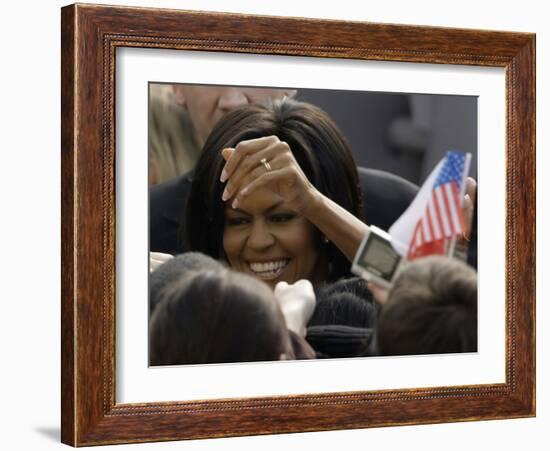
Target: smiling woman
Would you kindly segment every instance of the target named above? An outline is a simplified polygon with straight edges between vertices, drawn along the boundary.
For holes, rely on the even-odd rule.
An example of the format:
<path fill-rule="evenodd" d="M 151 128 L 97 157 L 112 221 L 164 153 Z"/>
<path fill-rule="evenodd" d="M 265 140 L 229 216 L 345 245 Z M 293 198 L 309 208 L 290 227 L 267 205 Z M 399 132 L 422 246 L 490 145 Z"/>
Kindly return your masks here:
<path fill-rule="evenodd" d="M 246 199 L 238 209 L 233 209 L 227 204 L 225 210 L 225 224 L 223 238 L 223 246 L 226 257 L 231 266 L 237 270 L 251 274 L 263 280 L 273 287 L 280 281 L 292 283 L 300 279 L 309 279 L 315 284 L 321 282 L 326 276 L 326 255 L 319 244 L 319 234 L 309 221 L 286 206 L 276 194 L 262 187 Z"/>
<path fill-rule="evenodd" d="M 292 283 L 300 279 L 309 279 L 315 284 L 349 275 L 349 260 L 354 254 L 366 230 L 366 226 L 361 220 L 361 195 L 355 161 L 342 134 L 327 114 L 313 105 L 286 98 L 263 106 L 247 106 L 227 114 L 215 127 L 206 141 L 195 171 L 182 233 L 186 247 L 226 261 L 236 269 L 262 279 L 272 286 L 281 281 Z"/>

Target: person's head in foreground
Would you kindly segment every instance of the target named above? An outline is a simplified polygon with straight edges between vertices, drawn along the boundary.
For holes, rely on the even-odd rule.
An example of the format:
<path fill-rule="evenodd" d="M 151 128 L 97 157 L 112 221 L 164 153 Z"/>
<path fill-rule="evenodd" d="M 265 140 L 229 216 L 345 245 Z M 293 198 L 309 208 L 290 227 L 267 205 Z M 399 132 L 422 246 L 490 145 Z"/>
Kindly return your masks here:
<path fill-rule="evenodd" d="M 308 323 L 307 334 L 307 339 L 310 344 L 317 352 L 317 358 L 336 358 L 366 356 L 367 352 L 373 336 L 373 330 L 378 314 L 378 304 L 374 302 L 373 297 L 368 287 L 368 282 L 360 277 L 344 278 L 336 282 L 324 285 L 317 292 L 317 301 L 314 313 Z"/>
<path fill-rule="evenodd" d="M 473 352 L 477 352 L 477 273 L 466 264 L 455 259 L 434 256 L 417 260 L 409 264 L 398 276 L 382 308 L 378 324 L 377 337 L 379 355 L 411 355 Z"/>
<path fill-rule="evenodd" d="M 161 265 L 149 275 L 149 284 L 150 290 L 149 303 L 150 315 L 161 300 L 165 289 L 184 276 L 188 272 L 200 270 L 221 271 L 224 267 L 221 263 L 207 256 L 197 252 L 190 252 L 174 256 Z"/>
<path fill-rule="evenodd" d="M 368 288 L 368 282 L 362 278 L 357 277 L 343 279 L 331 284 L 327 284 L 320 288 L 317 293 L 317 301 L 315 310 L 307 326 L 334 325 L 338 325 L 362 328 L 373 328 L 376 321 L 378 305 L 373 299 L 372 295 Z"/>
<path fill-rule="evenodd" d="M 166 288 L 150 319 L 150 362 L 151 366 L 164 365 L 195 364 L 284 360 L 295 358 L 285 321 L 274 295 L 267 285 L 249 276 L 227 269 L 188 271 Z"/>
<path fill-rule="evenodd" d="M 343 136 L 333 121 L 321 109 L 309 104 L 286 98 L 263 106 L 253 105 L 230 112 L 216 125 L 205 144 L 196 168 L 185 219 L 185 242 L 189 248 L 226 261 L 235 269 L 262 279 L 273 288 L 280 281 L 293 283 L 301 279 L 309 279 L 315 286 L 326 280 L 334 280 L 349 273 L 349 262 L 335 246 L 323 239 L 322 234 L 306 219 L 287 204 L 273 187 L 260 187 L 249 194 L 237 208 L 233 208 L 231 202 L 223 202 L 222 195 L 226 186 L 219 180 L 225 161 L 221 151 L 233 147 L 237 153 L 240 146 L 259 147 L 258 152 L 280 152 L 281 161 L 270 160 L 278 176 L 288 168 L 280 169 L 276 165 L 297 165 L 308 185 L 356 216 L 361 217 L 361 197 L 355 161 Z M 272 169 L 264 163 L 251 166 L 252 173 L 261 176 Z M 279 189 L 293 189 L 281 185 Z"/>

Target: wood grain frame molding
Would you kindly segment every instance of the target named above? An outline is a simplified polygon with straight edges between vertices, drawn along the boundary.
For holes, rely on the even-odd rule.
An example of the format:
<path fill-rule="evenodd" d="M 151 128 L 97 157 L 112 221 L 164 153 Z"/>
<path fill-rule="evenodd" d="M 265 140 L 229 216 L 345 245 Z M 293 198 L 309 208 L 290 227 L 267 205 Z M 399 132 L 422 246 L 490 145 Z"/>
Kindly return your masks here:
<path fill-rule="evenodd" d="M 535 38 L 534 34 L 321 20 L 76 4 L 62 8 L 62 373 L 62 442 L 76 446 L 327 430 L 534 416 L 535 412 Z M 115 395 L 115 133 L 115 80 L 116 48 L 127 47 L 320 57 L 327 58 L 502 67 L 506 72 L 506 382 L 502 384 L 407 389 L 253 398 L 125 404 L 116 403 Z"/>

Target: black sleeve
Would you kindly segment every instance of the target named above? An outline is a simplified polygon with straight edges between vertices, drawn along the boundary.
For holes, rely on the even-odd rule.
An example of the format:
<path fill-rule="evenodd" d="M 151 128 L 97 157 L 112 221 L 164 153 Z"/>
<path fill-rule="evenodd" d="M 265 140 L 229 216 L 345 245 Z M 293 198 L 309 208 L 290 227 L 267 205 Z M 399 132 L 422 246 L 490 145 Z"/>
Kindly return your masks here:
<path fill-rule="evenodd" d="M 384 171 L 359 167 L 358 172 L 363 195 L 364 216 L 367 224 L 376 226 L 387 231 L 391 226 L 402 214 L 410 204 L 416 195 L 419 188 L 414 184 L 399 176 Z"/>
<path fill-rule="evenodd" d="M 149 193 L 149 249 L 153 252 L 162 252 L 172 254 L 176 254 L 184 252 L 178 240 L 178 232 L 180 225 L 180 218 L 184 217 L 186 204 L 191 182 L 191 174 L 187 173 L 161 184 L 151 187 Z"/>

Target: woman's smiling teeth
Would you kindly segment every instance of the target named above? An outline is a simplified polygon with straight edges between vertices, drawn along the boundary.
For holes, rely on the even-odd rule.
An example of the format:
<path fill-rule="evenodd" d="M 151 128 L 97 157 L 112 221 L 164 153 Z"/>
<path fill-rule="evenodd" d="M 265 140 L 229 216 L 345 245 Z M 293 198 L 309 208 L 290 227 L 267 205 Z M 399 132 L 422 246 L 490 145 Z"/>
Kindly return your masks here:
<path fill-rule="evenodd" d="M 248 264 L 251 271 L 257 276 L 263 279 L 273 279 L 279 276 L 286 267 L 290 261 L 290 259 L 282 259 L 266 262 L 249 262 Z"/>

